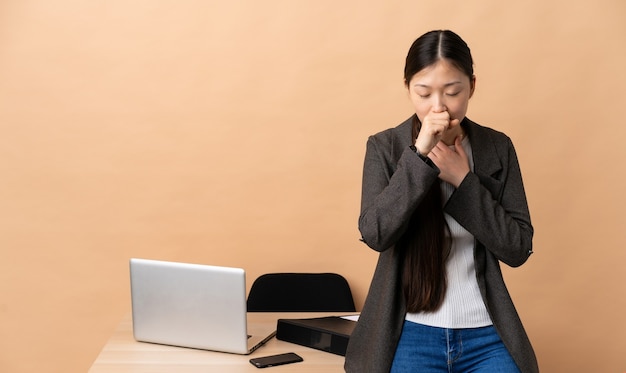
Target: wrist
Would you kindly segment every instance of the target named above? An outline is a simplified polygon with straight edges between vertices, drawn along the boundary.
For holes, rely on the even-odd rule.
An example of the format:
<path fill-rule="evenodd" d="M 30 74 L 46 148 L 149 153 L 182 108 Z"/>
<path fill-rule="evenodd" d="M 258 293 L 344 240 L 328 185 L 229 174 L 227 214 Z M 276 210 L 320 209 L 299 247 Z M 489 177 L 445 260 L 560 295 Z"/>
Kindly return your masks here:
<path fill-rule="evenodd" d="M 430 160 L 428 157 L 421 152 L 420 151 L 416 146 L 412 145 L 410 147 L 416 154 L 416 155 L 424 161 L 426 162 Z"/>
<path fill-rule="evenodd" d="M 459 177 L 455 183 L 452 183 L 456 190 L 457 189 L 458 189 L 463 182 L 466 178 L 467 176 L 470 172 L 468 170 L 467 172 L 463 174 L 463 175 Z"/>
<path fill-rule="evenodd" d="M 430 152 L 431 150 L 432 149 L 427 146 L 429 145 L 424 146 L 424 144 L 419 144 L 417 141 L 416 144 L 414 146 L 416 153 L 418 153 L 426 157 Z"/>

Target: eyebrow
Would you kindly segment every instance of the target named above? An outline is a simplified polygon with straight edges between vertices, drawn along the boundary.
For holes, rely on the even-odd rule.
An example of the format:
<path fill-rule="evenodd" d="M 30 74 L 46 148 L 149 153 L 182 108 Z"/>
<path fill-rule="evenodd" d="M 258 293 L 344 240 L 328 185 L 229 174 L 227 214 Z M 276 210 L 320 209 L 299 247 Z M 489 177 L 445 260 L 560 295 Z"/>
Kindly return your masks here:
<path fill-rule="evenodd" d="M 454 81 L 445 84 L 444 87 L 448 87 L 454 85 L 460 84 L 463 82 L 459 81 Z M 429 85 L 418 83 L 416 83 L 412 86 L 416 87 L 431 88 Z"/>

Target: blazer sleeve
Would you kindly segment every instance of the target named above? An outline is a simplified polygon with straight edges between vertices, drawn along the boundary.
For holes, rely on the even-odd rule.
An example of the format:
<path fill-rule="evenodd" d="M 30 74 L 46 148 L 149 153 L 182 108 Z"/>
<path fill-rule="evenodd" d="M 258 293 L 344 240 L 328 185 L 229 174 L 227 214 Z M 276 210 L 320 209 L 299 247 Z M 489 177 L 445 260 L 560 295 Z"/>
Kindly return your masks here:
<path fill-rule="evenodd" d="M 391 247 L 397 242 L 404 232 L 412 214 L 423 198 L 425 194 L 437 179 L 439 170 L 430 166 L 425 162 L 407 145 L 403 145 L 393 138 L 389 131 L 368 138 L 363 171 L 361 210 L 359 221 L 359 228 L 364 242 L 373 249 L 380 252 L 384 251 Z"/>
<path fill-rule="evenodd" d="M 517 155 L 511 141 L 507 136 L 506 140 L 500 141 L 505 145 L 499 152 L 503 168 L 502 172 L 492 175 L 478 175 L 474 173 L 469 173 L 448 201 L 445 207 L 445 211 L 464 227 L 498 259 L 510 266 L 515 267 L 522 265 L 532 253 L 532 243 L 533 231 Z"/>

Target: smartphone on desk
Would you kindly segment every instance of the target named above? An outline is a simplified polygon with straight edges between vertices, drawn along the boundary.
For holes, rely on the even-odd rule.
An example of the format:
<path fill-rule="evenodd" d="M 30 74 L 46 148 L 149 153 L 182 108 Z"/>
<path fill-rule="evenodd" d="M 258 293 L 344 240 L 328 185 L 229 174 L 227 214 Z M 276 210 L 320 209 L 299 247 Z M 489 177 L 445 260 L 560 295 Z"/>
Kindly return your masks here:
<path fill-rule="evenodd" d="M 262 368 L 274 366 L 287 364 L 291 363 L 302 362 L 303 358 L 296 354 L 292 352 L 288 353 L 281 354 L 250 359 L 250 363 L 251 363 L 258 368 Z"/>

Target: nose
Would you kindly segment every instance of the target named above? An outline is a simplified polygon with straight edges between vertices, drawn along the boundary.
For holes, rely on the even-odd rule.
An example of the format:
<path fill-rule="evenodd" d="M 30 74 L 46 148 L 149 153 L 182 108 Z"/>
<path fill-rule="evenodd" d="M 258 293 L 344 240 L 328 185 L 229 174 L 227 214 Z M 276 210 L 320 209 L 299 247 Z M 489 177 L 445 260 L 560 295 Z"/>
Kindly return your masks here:
<path fill-rule="evenodd" d="M 442 112 L 447 111 L 447 108 L 445 104 L 444 98 L 440 95 L 436 95 L 434 99 L 433 106 L 433 111 L 436 112 Z"/>

